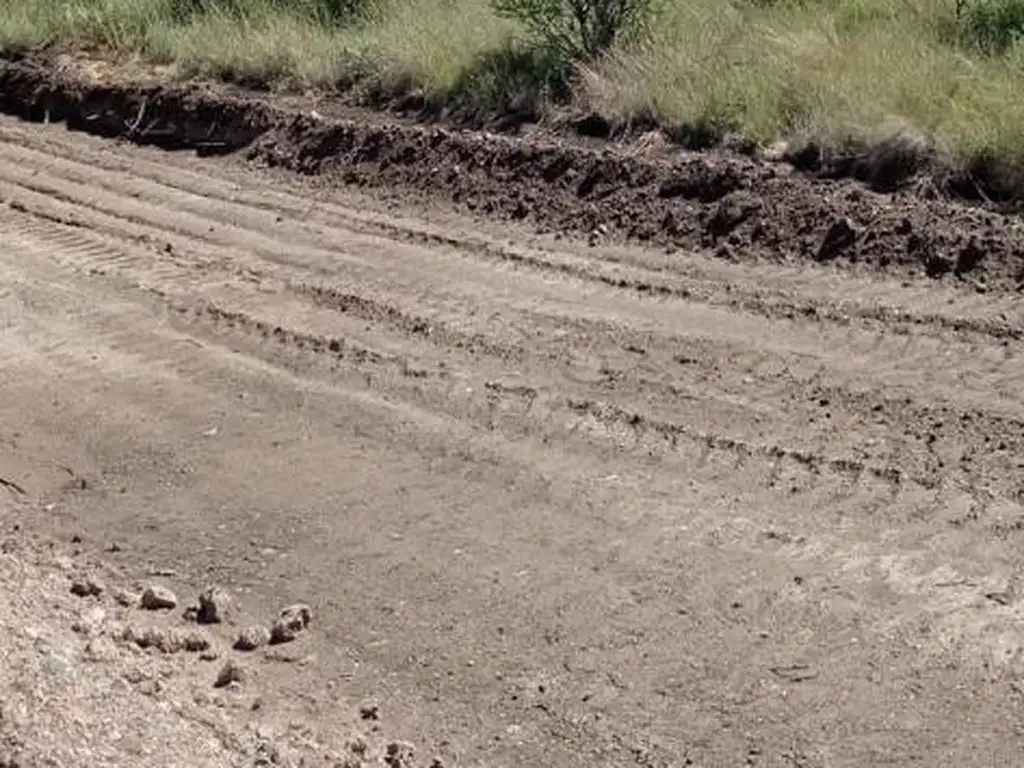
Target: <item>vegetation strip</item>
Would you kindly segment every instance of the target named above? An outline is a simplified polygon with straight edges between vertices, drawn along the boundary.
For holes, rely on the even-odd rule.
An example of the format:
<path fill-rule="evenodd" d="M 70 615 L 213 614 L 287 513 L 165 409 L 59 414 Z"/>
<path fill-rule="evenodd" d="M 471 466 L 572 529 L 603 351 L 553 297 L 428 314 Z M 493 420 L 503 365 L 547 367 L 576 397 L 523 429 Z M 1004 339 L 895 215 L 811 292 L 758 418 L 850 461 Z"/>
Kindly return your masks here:
<path fill-rule="evenodd" d="M 206 78 L 268 88 L 315 89 L 369 102 L 476 120 L 499 116 L 508 121 L 548 118 L 567 106 L 579 112 L 601 114 L 607 126 L 657 125 L 692 145 L 736 133 L 764 147 L 781 140 L 797 144 L 803 162 L 843 171 L 879 142 L 891 145 L 897 137 L 904 167 L 937 166 L 954 171 L 953 192 L 998 200 L 1020 200 L 1024 194 L 1024 66 L 1024 0 L 508 0 L 0 0 L 0 53 L 8 56 L 44 48 L 70 52 L 88 50 L 163 67 L 169 79 Z"/>

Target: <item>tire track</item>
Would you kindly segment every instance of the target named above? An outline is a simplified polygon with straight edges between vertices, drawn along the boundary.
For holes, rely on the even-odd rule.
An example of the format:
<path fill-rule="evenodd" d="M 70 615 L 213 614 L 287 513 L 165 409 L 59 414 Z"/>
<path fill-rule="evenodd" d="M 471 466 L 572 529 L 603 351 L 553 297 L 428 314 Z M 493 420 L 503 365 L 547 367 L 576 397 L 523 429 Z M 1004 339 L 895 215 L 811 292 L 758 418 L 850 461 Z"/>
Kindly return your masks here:
<path fill-rule="evenodd" d="M 453 226 L 450 240 L 424 247 L 409 236 L 361 230 L 356 201 L 340 198 L 353 218 L 250 206 L 259 189 L 225 200 L 227 166 L 213 164 L 199 195 L 167 188 L 181 158 L 161 155 L 167 169 L 131 175 L 133 150 L 117 149 L 118 161 L 38 164 L 34 174 L 0 143 L 0 234 L 8 246 L 0 258 L 12 325 L 1 354 L 29 349 L 34 357 L 12 372 L 4 414 L 16 428 L 50 434 L 49 446 L 83 445 L 102 481 L 94 496 L 59 501 L 117 532 L 140 530 L 133 542 L 199 572 L 211 567 L 278 600 L 285 591 L 323 596 L 315 630 L 331 640 L 316 663 L 293 665 L 289 684 L 337 718 L 337 698 L 326 679 L 394 681 L 391 709 L 407 704 L 404 721 L 451 729 L 473 748 L 516 725 L 526 737 L 490 764 L 621 765 L 650 753 L 615 746 L 624 733 L 675 763 L 707 743 L 701 762 L 735 765 L 750 756 L 752 733 L 765 754 L 781 755 L 797 741 L 891 731 L 891 711 L 870 714 L 884 692 L 918 722 L 945 722 L 950 702 L 1015 725 L 1013 708 L 991 694 L 994 681 L 1019 679 L 1019 609 L 1006 582 L 1018 570 L 1024 418 L 1019 355 L 1000 335 L 922 322 L 843 320 L 845 283 L 797 272 L 740 270 L 709 264 L 683 275 L 664 254 L 604 251 L 599 265 L 671 281 L 727 286 L 734 273 L 740 303 L 758 295 L 776 307 L 833 293 L 834 318 L 808 312 L 790 318 L 675 294 L 658 296 L 540 265 L 561 256 L 520 243 L 537 265 L 483 255 Z M 896 316 L 993 319 L 971 294 L 946 308 L 901 286 L 879 282 L 879 306 Z M 909 729 L 892 737 L 899 743 L 923 744 Z M 255 556 L 266 547 L 298 557 Z M 140 487 L 118 492 L 125 475 Z"/>
<path fill-rule="evenodd" d="M 652 298 L 675 298 L 761 314 L 767 318 L 810 318 L 842 324 L 858 321 L 873 324 L 882 335 L 894 333 L 894 326 L 908 325 L 934 330 L 1011 340 L 1021 339 L 1024 327 L 1013 298 L 987 295 L 974 300 L 935 298 L 937 291 L 952 297 L 957 293 L 929 285 L 919 294 L 936 305 L 935 311 L 916 311 L 904 306 L 885 305 L 877 296 L 885 281 L 868 280 L 857 290 L 849 276 L 843 276 L 845 300 L 837 304 L 822 296 L 810 300 L 794 294 L 784 280 L 775 282 L 781 297 L 736 281 L 737 271 L 720 278 L 714 276 L 715 269 L 692 265 L 702 259 L 672 259 L 653 265 L 649 256 L 638 256 L 636 250 L 620 249 L 609 260 L 582 259 L 566 252 L 540 251 L 511 247 L 481 235 L 453 236 L 450 232 L 418 222 L 357 211 L 321 200 L 311 203 L 307 198 L 277 191 L 256 190 L 203 173 L 146 160 L 144 155 L 130 162 L 105 151 L 84 152 L 96 162 L 86 166 L 79 163 L 82 153 L 71 154 L 63 144 L 7 126 L 0 128 L 0 138 L 25 152 L 17 161 L 30 163 L 35 167 L 53 166 L 57 157 L 79 167 L 78 179 L 96 180 L 90 175 L 100 168 L 149 180 L 188 199 L 200 198 L 261 211 L 276 218 L 285 217 L 328 227 L 343 223 L 346 231 L 427 245 L 457 248 L 461 254 L 474 254 L 494 262 L 596 282 Z M 120 192 L 122 185 L 115 175 L 105 188 Z M 664 275 L 678 275 L 685 280 L 665 281 Z M 960 312 L 949 313 L 949 303 L 955 303 Z M 147 187 L 132 187 L 141 195 Z"/>
<path fill-rule="evenodd" d="M 825 453 L 789 448 L 773 443 L 753 442 L 653 418 L 642 411 L 630 411 L 600 400 L 583 400 L 548 389 L 544 392 L 528 383 L 506 384 L 499 380 L 451 374 L 406 354 L 391 354 L 367 347 L 345 337 L 312 334 L 260 319 L 258 310 L 229 310 L 210 303 L 196 304 L 191 294 L 204 291 L 183 269 L 173 272 L 163 267 L 163 292 L 170 307 L 190 324 L 218 334 L 239 332 L 255 340 L 254 355 L 268 357 L 261 345 L 268 343 L 296 358 L 330 358 L 333 376 L 338 376 L 337 363 L 353 369 L 348 376 L 391 391 L 453 417 L 471 419 L 490 428 L 523 432 L 524 423 L 530 424 L 523 434 L 540 434 L 546 440 L 585 435 L 589 441 L 665 459 L 675 456 L 684 463 L 697 452 L 703 465 L 711 460 L 709 452 L 730 454 L 748 472 L 763 475 L 767 486 L 775 486 L 786 462 L 807 471 L 812 484 L 821 484 L 823 471 L 838 476 L 855 485 L 866 472 L 895 488 L 902 482 L 935 488 L 936 477 L 912 472 L 908 474 L 891 465 L 848 457 L 830 457 Z M 61 263 L 75 265 L 77 255 L 86 255 L 85 271 L 103 273 L 114 263 L 128 276 L 132 277 L 131 267 L 145 257 L 106 253 L 105 259 L 98 245 L 82 241 L 83 235 L 76 230 L 46 236 L 48 222 L 41 227 L 29 221 L 24 225 L 34 237 L 59 243 L 71 259 Z M 435 379 L 435 390 L 428 394 L 401 381 Z M 714 400 L 686 394 L 700 410 L 715 409 Z M 372 319 L 380 315 L 379 306 L 361 305 L 360 319 Z M 678 394 L 678 389 L 671 393 L 650 384 L 647 389 L 653 395 Z M 771 466 L 757 471 L 748 464 L 753 457 Z M 1005 426 L 1002 432 L 1012 434 L 1020 421 Z M 173 297 L 167 295 L 167 286 L 177 282 Z M 461 394 L 467 390 L 480 394 L 467 398 Z M 1005 441 L 1001 450 L 1014 455 Z M 981 427 L 992 430 L 991 419 Z"/>
<path fill-rule="evenodd" d="M 316 246 L 305 248 L 290 244 L 291 259 L 282 257 L 281 242 L 267 234 L 257 233 L 255 239 L 228 223 L 226 233 L 209 236 L 209 229 L 226 226 L 220 219 L 202 219 L 187 211 L 183 219 L 191 224 L 183 232 L 177 223 L 171 227 L 174 232 L 193 239 L 192 250 L 211 246 L 230 249 L 230 257 L 240 260 L 253 251 L 275 266 L 309 269 L 325 277 L 339 277 L 338 261 L 344 264 L 343 277 L 350 283 L 359 282 L 363 287 L 381 282 L 380 265 L 375 272 L 363 258 L 354 263 L 351 252 L 337 253 Z M 903 343 L 894 347 L 892 341 L 884 342 L 891 334 L 879 336 L 864 333 L 858 328 L 847 327 L 845 332 L 824 327 L 816 334 L 808 334 L 799 322 L 780 323 L 780 330 L 788 326 L 802 335 L 811 349 L 842 346 L 861 356 L 854 369 L 858 371 L 869 368 L 880 373 L 890 367 L 894 356 L 899 357 L 901 373 L 914 363 L 927 377 L 935 373 L 932 363 L 939 348 L 961 346 L 972 350 L 973 344 L 907 334 Z M 964 371 L 947 383 L 953 391 L 962 391 L 966 383 L 962 377 L 977 374 L 984 386 L 990 384 L 989 377 L 997 376 L 1001 391 L 1009 392 L 1024 381 L 1024 365 L 1008 356 L 1002 349 L 989 347 L 985 369 Z M 391 257 L 386 278 L 391 283 L 385 292 L 393 296 L 396 288 L 402 291 L 416 291 L 425 277 L 417 272 L 423 265 L 413 264 Z M 465 297 L 453 295 L 447 288 L 453 284 L 451 262 L 441 262 L 432 289 L 439 300 L 434 305 L 470 307 Z M 129 223 L 137 227 L 167 228 L 160 221 L 162 209 L 153 205 L 140 207 L 127 200 Z M 703 330 L 722 325 L 728 316 L 710 309 L 705 311 L 680 302 L 674 309 L 688 311 L 693 317 L 693 325 Z M 749 323 L 739 333 L 709 338 L 719 344 L 750 344 L 748 340 L 765 341 L 763 326 Z M 68 197 L 57 181 L 35 184 L 37 194 L 66 197 L 69 205 L 81 205 L 83 197 L 87 200 L 88 188 L 78 184 L 79 197 Z M 802 344 L 781 346 L 774 341 L 776 354 L 791 352 L 803 353 Z M 107 216 L 126 216 L 121 205 L 108 206 Z M 388 259 L 388 251 L 381 252 L 381 242 L 367 242 L 367 247 L 376 248 L 373 253 Z M 816 339 L 823 333 L 831 333 L 836 339 L 824 343 Z M 588 318 L 576 317 L 575 322 L 585 319 L 594 322 L 601 315 L 587 311 Z M 395 278 L 404 271 L 408 272 L 401 285 L 394 285 Z M 651 316 L 652 312 L 642 311 L 636 319 L 642 322 Z M 1000 368 L 1011 367 L 1012 373 L 1000 376 Z M 798 337 L 788 332 L 780 336 L 788 341 Z M 295 231 L 285 231 L 284 236 L 295 236 Z M 331 239 L 345 236 L 338 230 Z M 512 307 L 521 312 L 522 301 Z M 559 295 L 548 288 L 546 292 L 553 297 Z M 149 215 L 141 219 L 134 219 L 142 212 Z M 843 360 L 834 360 L 831 365 L 842 365 Z M 486 272 L 478 272 L 486 282 Z M 425 275 L 435 274 L 430 268 Z M 334 268 L 325 266 L 334 262 Z"/>
<path fill-rule="evenodd" d="M 99 273 L 116 272 L 153 291 L 174 293 L 178 314 L 187 314 L 201 296 L 208 306 L 195 316 L 320 356 L 346 351 L 345 365 L 361 366 L 360 377 L 387 375 L 388 385 L 412 397 L 402 379 L 445 381 L 428 400 L 454 417 L 464 408 L 474 420 L 515 430 L 517 418 L 535 425 L 559 422 L 568 433 L 621 443 L 621 435 L 660 423 L 665 434 L 684 419 L 696 424 L 696 442 L 731 448 L 737 455 L 762 454 L 826 466 L 846 474 L 869 470 L 890 480 L 899 477 L 933 488 L 947 465 L 934 455 L 935 430 L 918 435 L 910 424 L 967 414 L 983 414 L 970 428 L 943 435 L 943 441 L 964 441 L 1000 472 L 1007 469 L 1006 455 L 1018 449 L 1019 406 L 1008 402 L 998 413 L 991 394 L 1015 392 L 1024 382 L 1024 366 L 998 345 L 908 332 L 895 351 L 887 333 L 831 321 L 817 312 L 779 323 L 799 331 L 798 344 L 788 344 L 745 321 L 724 335 L 714 330 L 725 317 L 714 308 L 693 307 L 683 292 L 623 305 L 616 297 L 634 290 L 621 284 L 592 286 L 571 272 L 560 273 L 558 291 L 536 276 L 538 255 L 520 279 L 547 294 L 543 303 L 524 303 L 493 278 L 487 263 L 467 265 L 455 239 L 425 261 L 423 251 L 397 252 L 387 239 L 348 229 L 352 216 L 325 227 L 309 222 L 278 221 L 219 191 L 215 199 L 144 177 L 120 181 L 117 172 L 64 159 L 36 162 L 31 172 L 13 163 L 41 159 L 39 151 L 0 145 L 0 157 L 13 161 L 0 167 L 0 192 L 19 209 L 44 216 L 18 225 L 59 245 L 68 265 Z M 847 425 L 891 439 L 894 426 L 903 433 L 892 448 L 844 457 L 830 446 L 844 417 Z M 936 404 L 927 400 L 909 418 L 893 412 L 892 384 L 909 392 L 911 383 L 939 376 Z M 105 253 L 101 244 L 81 245 L 82 232 L 93 230 L 130 240 L 124 253 Z M 543 394 L 523 400 L 498 386 L 508 365 L 515 365 L 526 389 Z M 955 373 L 934 370 L 933 360 L 962 348 L 973 364 Z M 814 448 L 782 447 L 806 440 L 823 402 L 835 403 L 835 420 L 812 430 Z M 489 399 L 465 404 L 451 393 L 466 381 L 475 392 L 490 391 Z M 479 307 L 501 308 L 502 323 L 480 323 Z M 863 395 L 862 371 L 891 391 Z M 680 313 L 689 314 L 697 333 L 673 334 Z M 880 408 L 892 417 L 889 424 L 869 426 L 864 419 Z M 999 434 L 1007 448 L 997 457 L 986 447 L 990 434 Z M 249 299 L 228 287 L 239 275 L 249 281 Z M 444 373 L 424 361 L 439 350 L 447 360 Z M 647 439 L 634 434 L 627 442 L 637 450 L 654 451 Z M 599 404 L 584 420 L 573 404 L 579 401 Z M 613 310 L 602 317 L 587 305 L 596 297 Z M 768 426 L 750 432 L 750 413 L 769 419 Z M 858 371 L 849 383 L 828 383 L 838 372 Z M 77 222 L 77 226 L 41 236 L 60 220 Z M 830 347 L 846 347 L 845 358 L 819 356 Z M 451 292 L 456 273 L 472 291 Z M 719 360 L 746 377 L 723 376 Z M 739 434 L 720 434 L 722 423 L 739 426 Z M 300 318 L 309 322 L 289 327 L 281 318 Z M 930 327 L 922 316 L 905 328 Z M 266 315 L 271 296 L 278 307 L 275 315 Z M 581 299 L 566 301 L 581 287 Z M 782 442 L 764 441 L 773 432 Z M 420 349 L 425 340 L 435 352 Z"/>

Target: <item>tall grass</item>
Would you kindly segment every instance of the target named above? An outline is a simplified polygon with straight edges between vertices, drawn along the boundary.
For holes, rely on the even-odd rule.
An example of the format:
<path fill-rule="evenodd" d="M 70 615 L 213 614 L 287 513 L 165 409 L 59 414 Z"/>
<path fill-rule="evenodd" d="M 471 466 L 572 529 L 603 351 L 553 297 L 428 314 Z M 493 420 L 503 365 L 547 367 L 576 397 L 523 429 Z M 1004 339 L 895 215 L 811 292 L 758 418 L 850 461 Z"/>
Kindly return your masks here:
<path fill-rule="evenodd" d="M 896 126 L 934 141 L 950 157 L 964 160 L 984 153 L 1020 163 L 1024 156 L 1024 0 L 968 0 L 958 12 L 958 0 L 678 0 L 662 4 L 650 37 L 624 45 L 573 76 L 571 98 L 615 117 L 646 113 L 665 121 L 737 129 L 766 142 L 798 133 L 838 138 L 870 135 Z M 71 47 L 102 49 L 176 67 L 181 74 L 328 88 L 369 81 L 385 92 L 417 89 L 434 102 L 477 100 L 484 108 L 526 97 L 560 99 L 558 63 L 532 48 L 524 28 L 494 11 L 491 0 L 0 0 L 0 49 L 23 49 L 54 42 Z"/>

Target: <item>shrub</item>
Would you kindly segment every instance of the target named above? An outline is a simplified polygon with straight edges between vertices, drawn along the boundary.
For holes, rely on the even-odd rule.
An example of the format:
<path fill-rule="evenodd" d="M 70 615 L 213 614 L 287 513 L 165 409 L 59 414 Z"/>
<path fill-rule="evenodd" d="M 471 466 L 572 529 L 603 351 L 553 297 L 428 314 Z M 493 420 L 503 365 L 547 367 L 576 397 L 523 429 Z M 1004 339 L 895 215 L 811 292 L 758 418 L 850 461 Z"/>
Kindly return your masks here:
<path fill-rule="evenodd" d="M 1024 37 L 1024 0 L 958 0 L 957 11 L 960 38 L 963 43 L 983 53 L 993 55 L 1005 53 Z"/>
<path fill-rule="evenodd" d="M 544 48 L 560 54 L 566 60 L 592 61 L 645 30 L 654 12 L 654 0 L 493 0 L 494 9 L 501 16 L 514 19 L 523 24 L 530 38 Z"/>

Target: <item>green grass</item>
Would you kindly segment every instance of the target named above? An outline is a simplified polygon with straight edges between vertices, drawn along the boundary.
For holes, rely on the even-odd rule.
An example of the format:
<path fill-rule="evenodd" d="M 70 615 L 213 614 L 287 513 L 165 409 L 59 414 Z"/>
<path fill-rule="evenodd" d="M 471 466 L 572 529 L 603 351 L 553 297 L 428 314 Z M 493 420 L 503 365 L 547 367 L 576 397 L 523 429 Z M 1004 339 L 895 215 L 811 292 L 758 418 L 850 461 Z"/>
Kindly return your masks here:
<path fill-rule="evenodd" d="M 578 72 L 569 95 L 560 63 L 532 48 L 518 24 L 495 14 L 488 0 L 0 0 L 0 48 L 17 51 L 49 43 L 106 50 L 160 64 L 173 64 L 182 75 L 269 82 L 288 87 L 332 87 L 368 84 L 385 93 L 416 90 L 437 105 L 455 101 L 488 109 L 526 100 L 535 106 L 567 97 L 612 116 L 652 115 L 670 124 L 703 125 L 741 131 L 765 143 L 800 133 L 832 139 L 867 138 L 895 129 L 929 139 L 950 159 L 963 163 L 982 154 L 1019 164 L 1024 155 L 1024 0 L 970 0 L 958 16 L 956 0 L 674 0 L 664 3 L 649 38 Z"/>

